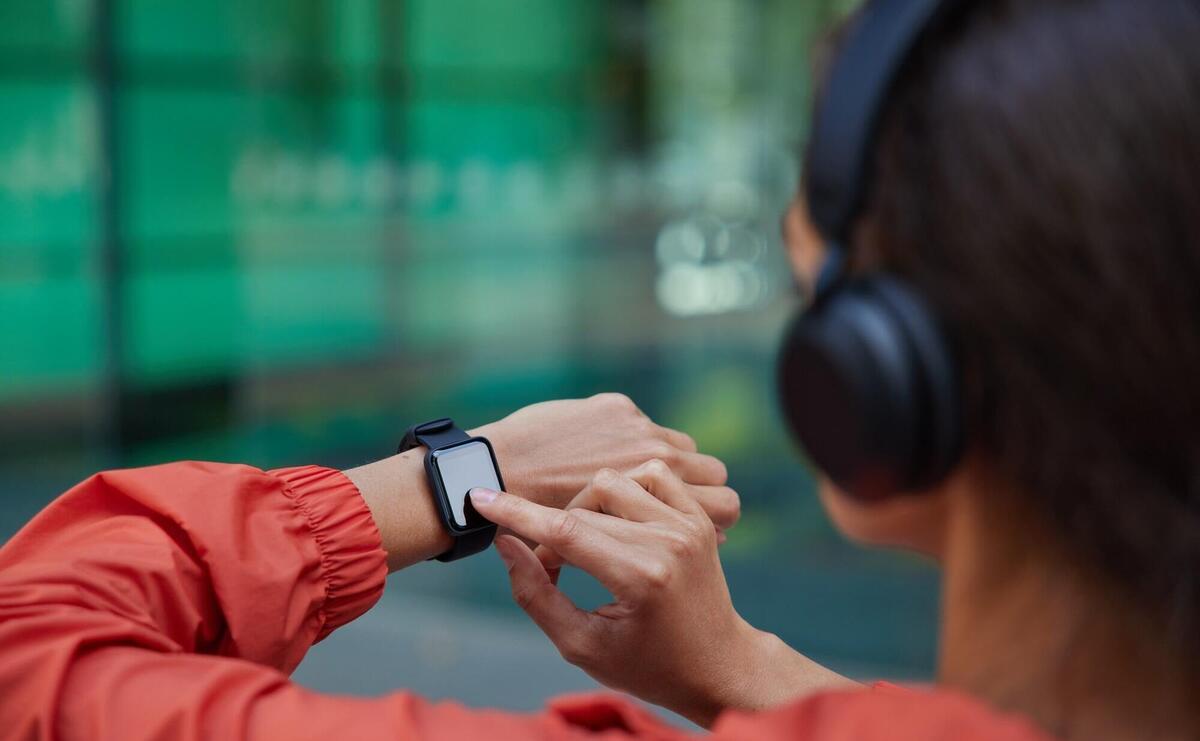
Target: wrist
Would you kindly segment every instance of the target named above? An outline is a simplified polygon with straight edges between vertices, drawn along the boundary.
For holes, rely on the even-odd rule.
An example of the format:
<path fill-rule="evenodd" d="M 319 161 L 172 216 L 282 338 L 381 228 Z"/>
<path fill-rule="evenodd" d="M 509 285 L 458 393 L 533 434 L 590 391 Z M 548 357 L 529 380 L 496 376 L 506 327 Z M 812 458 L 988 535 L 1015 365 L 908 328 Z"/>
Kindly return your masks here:
<path fill-rule="evenodd" d="M 382 545 L 388 556 L 389 572 L 432 558 L 447 551 L 453 544 L 452 538 L 443 524 L 433 499 L 424 468 L 424 448 L 419 448 L 343 472 L 358 489 L 368 507 L 380 535 Z"/>
<path fill-rule="evenodd" d="M 750 712 L 761 711 L 825 691 L 858 687 L 856 683 L 819 664 L 793 649 L 776 635 L 756 629 L 743 621 L 739 634 L 741 672 L 737 675 L 737 680 L 726 684 L 710 698 L 713 720 L 721 710 L 732 709 Z"/>
<path fill-rule="evenodd" d="M 503 419 L 470 430 L 469 435 L 487 438 L 491 444 L 503 477 L 506 491 L 537 502 L 532 485 L 532 475 L 525 465 L 527 457 L 525 451 L 520 451 L 513 434 Z"/>
<path fill-rule="evenodd" d="M 695 702 L 691 707 L 680 709 L 680 713 L 705 728 L 710 728 L 720 713 L 727 709 L 754 710 L 761 706 L 763 689 L 768 683 L 763 675 L 770 668 L 775 648 L 773 640 L 778 640 L 775 636 L 756 629 L 738 615 L 736 625 L 725 642 L 727 648 L 725 661 L 714 662 L 725 669 L 721 672 L 710 671 L 706 674 L 711 681 L 694 698 Z"/>

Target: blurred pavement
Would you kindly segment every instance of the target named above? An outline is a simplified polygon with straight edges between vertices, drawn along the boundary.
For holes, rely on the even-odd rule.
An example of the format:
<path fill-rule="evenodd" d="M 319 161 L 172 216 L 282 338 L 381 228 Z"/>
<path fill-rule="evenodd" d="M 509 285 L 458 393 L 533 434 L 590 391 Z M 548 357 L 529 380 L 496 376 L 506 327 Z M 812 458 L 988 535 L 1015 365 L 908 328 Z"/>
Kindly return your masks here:
<path fill-rule="evenodd" d="M 595 691 L 604 689 L 580 670 L 564 662 L 548 639 L 530 621 L 503 617 L 460 603 L 389 588 L 374 608 L 312 649 L 292 678 L 304 686 L 326 692 L 373 696 L 404 688 L 432 699 L 456 700 L 472 707 L 491 707 L 527 711 L 538 710 L 546 698 L 565 693 Z M 658 709 L 671 722 L 695 728 L 680 716 Z"/>

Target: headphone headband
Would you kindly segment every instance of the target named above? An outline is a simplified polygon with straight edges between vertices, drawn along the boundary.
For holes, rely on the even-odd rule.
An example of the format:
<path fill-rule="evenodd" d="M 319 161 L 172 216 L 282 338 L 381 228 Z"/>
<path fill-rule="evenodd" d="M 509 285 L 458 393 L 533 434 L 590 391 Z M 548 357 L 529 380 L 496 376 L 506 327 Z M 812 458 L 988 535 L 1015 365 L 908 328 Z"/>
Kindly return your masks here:
<path fill-rule="evenodd" d="M 828 75 L 825 94 L 815 118 L 806 171 L 806 197 L 811 218 L 821 234 L 833 246 L 845 248 L 850 244 L 850 232 L 866 194 L 879 119 L 894 85 L 917 44 L 927 30 L 947 13 L 968 0 L 872 0 L 853 26 Z"/>
<path fill-rule="evenodd" d="M 848 493 L 866 501 L 925 489 L 939 482 L 960 457 L 964 439 L 957 359 L 936 315 L 920 294 L 898 277 L 879 272 L 849 277 L 845 267 L 852 229 L 867 193 L 880 118 L 897 80 L 926 31 L 968 0 L 872 0 L 866 7 L 834 61 L 813 127 L 805 185 L 810 216 L 827 244 L 828 253 L 813 301 L 797 318 L 787 332 L 779 363 L 780 397 L 788 423 L 814 463 Z"/>

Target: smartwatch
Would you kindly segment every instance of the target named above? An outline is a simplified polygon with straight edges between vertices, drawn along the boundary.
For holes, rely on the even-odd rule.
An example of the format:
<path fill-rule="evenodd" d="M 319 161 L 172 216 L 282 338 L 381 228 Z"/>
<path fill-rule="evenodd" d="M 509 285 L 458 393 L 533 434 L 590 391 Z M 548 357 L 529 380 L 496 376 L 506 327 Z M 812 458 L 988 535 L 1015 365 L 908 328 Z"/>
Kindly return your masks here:
<path fill-rule="evenodd" d="M 454 546 L 435 558 L 445 563 L 484 551 L 493 541 L 497 528 L 475 510 L 468 495 L 470 490 L 477 487 L 503 491 L 503 483 L 493 448 L 487 438 L 470 436 L 456 426 L 452 419 L 444 418 L 416 425 L 408 429 L 398 448 L 399 454 L 422 445 L 426 447 L 425 468 L 435 503 L 445 527 L 454 539 Z"/>

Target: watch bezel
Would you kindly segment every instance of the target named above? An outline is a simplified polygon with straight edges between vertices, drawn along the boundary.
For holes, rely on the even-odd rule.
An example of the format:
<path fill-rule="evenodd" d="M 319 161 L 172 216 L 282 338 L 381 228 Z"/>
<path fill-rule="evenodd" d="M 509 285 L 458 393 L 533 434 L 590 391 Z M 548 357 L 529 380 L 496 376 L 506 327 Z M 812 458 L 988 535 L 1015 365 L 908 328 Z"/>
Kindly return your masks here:
<path fill-rule="evenodd" d="M 485 519 L 485 524 L 473 527 L 461 528 L 454 519 L 453 513 L 437 459 L 440 454 L 474 443 L 483 443 L 488 451 L 500 490 L 504 490 L 505 486 L 494 448 L 488 438 L 475 436 L 427 451 L 425 458 L 425 466 L 428 480 L 434 488 L 434 500 L 444 525 L 453 536 L 457 537 L 486 530 L 496 526 Z"/>

